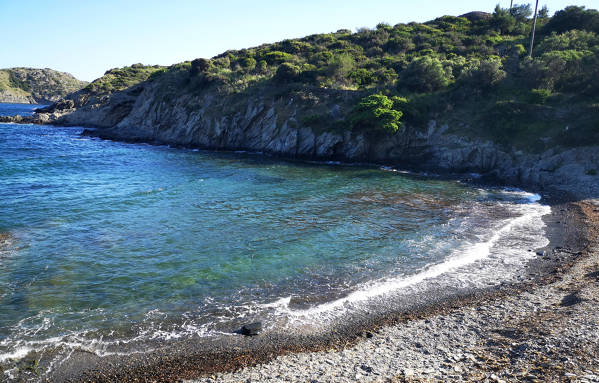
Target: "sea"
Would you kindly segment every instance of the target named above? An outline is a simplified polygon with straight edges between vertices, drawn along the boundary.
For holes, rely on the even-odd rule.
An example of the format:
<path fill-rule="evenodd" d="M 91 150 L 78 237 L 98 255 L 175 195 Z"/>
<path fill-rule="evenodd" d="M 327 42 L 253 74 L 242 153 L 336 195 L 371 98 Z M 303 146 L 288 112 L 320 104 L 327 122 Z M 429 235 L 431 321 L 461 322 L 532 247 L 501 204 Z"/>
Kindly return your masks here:
<path fill-rule="evenodd" d="M 30 375 L 40 378 L 59 368 L 73 353 L 82 351 L 100 356 L 148 351 L 158 344 L 178 339 L 243 336 L 235 332 L 244 324 L 261 320 L 265 331 L 318 331 L 354 314 L 367 315 L 378 307 L 389 307 L 429 292 L 485 288 L 518 278 L 526 264 L 536 256 L 534 249 L 548 245 L 542 217 L 551 211 L 536 194 L 512 188 L 487 187 L 427 174 L 412 173 L 389 167 L 320 162 L 291 162 L 257 153 L 217 152 L 103 140 L 81 135 L 82 127 L 0 124 L 0 367 L 0 373 L 8 380 Z M 0 115 L 30 114 L 37 105 L 0 104 Z M 22 368 L 27 359 L 34 367 Z"/>

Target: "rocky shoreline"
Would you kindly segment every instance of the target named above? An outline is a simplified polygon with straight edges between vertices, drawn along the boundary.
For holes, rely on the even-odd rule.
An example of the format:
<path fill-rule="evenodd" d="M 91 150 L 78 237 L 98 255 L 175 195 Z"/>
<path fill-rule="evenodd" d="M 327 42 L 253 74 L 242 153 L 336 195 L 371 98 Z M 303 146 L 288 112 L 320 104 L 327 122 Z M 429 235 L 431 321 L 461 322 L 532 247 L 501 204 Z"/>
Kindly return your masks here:
<path fill-rule="evenodd" d="M 52 381 L 122 382 L 145 381 L 169 382 L 190 378 L 205 381 L 480 381 L 486 379 L 490 381 L 543 381 L 566 380 L 566 374 L 597 374 L 593 366 L 599 356 L 594 328 L 599 317 L 594 306 L 599 295 L 599 280 L 591 278 L 599 271 L 596 239 L 599 225 L 599 201 L 553 204 L 552 214 L 546 217 L 550 242 L 545 254 L 530 262 L 520 281 L 493 288 L 467 292 L 448 298 L 433 299 L 404 311 L 352 321 L 327 333 L 284 336 L 267 332 L 253 337 L 232 337 L 204 342 L 192 339 L 167 345 L 163 349 L 147 354 L 100 358 L 84 353 L 75 356 L 48 378 Z M 551 344 L 557 351 L 547 359 L 538 359 L 545 344 Z M 580 338 L 581 328 L 587 332 Z M 580 359 L 578 355 L 586 355 L 588 359 Z"/>
<path fill-rule="evenodd" d="M 165 382 L 202 377 L 203 381 L 304 381 L 502 381 L 567 381 L 586 375 L 591 382 L 598 373 L 592 364 L 599 365 L 597 339 L 586 335 L 578 345 L 577 338 L 583 330 L 591 334 L 599 316 L 593 305 L 598 295 L 596 280 L 585 276 L 597 272 L 597 233 L 599 205 L 596 200 L 573 202 L 598 196 L 599 183 L 583 169 L 599 161 L 593 147 L 532 156 L 522 154 L 518 159 L 502 152 L 492 144 L 473 142 L 445 133 L 447 129 L 431 122 L 428 130 L 402 144 L 394 143 L 410 153 L 421 149 L 426 152 L 427 161 L 412 168 L 452 172 L 484 170 L 495 166 L 497 171 L 485 173 L 485 178 L 531 188 L 537 191 L 551 191 L 553 208 L 552 223 L 548 225 L 548 236 L 552 242 L 545 255 L 530 264 L 527 272 L 518 283 L 442 297 L 404 310 L 354 321 L 329 333 L 295 336 L 265 333 L 257 337 L 228 339 L 200 342 L 196 339 L 165 345 L 161 350 L 145 354 L 102 358 L 83 352 L 76 355 L 47 378 L 51 381 L 84 381 L 105 382 L 150 381 Z M 124 131 L 103 127 L 84 133 L 103 138 L 215 149 L 231 148 L 129 135 Z M 41 118 L 45 113 L 29 118 L 5 118 L 6 122 L 35 123 L 57 123 L 66 121 Z M 541 356 L 547 343 L 557 351 L 544 359 Z M 325 153 L 321 156 L 310 156 L 306 159 L 338 159 Z M 468 170 L 461 165 L 470 159 L 478 165 Z M 295 158 L 282 152 L 265 150 L 269 154 Z M 557 166 L 551 172 L 543 168 L 553 163 Z M 391 163 L 407 164 L 396 157 Z M 522 161 L 516 168 L 513 161 Z M 582 349 L 588 358 L 579 355 Z"/>
<path fill-rule="evenodd" d="M 452 381 L 461 382 L 545 382 L 549 381 L 580 382 L 599 382 L 599 334 L 596 330 L 599 319 L 599 257 L 597 239 L 599 232 L 599 200 L 576 203 L 584 215 L 585 235 L 590 241 L 582 245 L 579 255 L 540 280 L 513 292 L 473 304 L 450 308 L 434 315 L 379 329 L 357 344 L 343 349 L 281 356 L 269 363 L 246 368 L 237 372 L 213 375 L 196 381 L 203 382 L 269 381 L 273 382 L 302 381 L 335 382 L 339 381 L 390 382 Z"/>

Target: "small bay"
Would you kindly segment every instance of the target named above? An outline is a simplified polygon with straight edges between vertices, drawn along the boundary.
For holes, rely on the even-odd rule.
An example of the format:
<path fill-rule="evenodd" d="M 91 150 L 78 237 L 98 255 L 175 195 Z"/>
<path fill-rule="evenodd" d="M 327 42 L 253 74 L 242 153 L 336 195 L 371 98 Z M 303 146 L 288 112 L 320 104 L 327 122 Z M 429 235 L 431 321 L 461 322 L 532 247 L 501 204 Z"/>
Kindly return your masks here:
<path fill-rule="evenodd" d="M 500 283 L 503 269 L 508 276 L 511 266 L 524 263 L 529 247 L 546 244 L 539 218 L 548 211 L 530 194 L 515 190 L 477 188 L 455 181 L 407 174 L 373 166 L 357 166 L 291 162 L 248 153 L 222 153 L 107 141 L 80 136 L 82 128 L 0 124 L 0 362 L 52 347 L 85 349 L 102 355 L 125 342 L 185 336 L 220 336 L 230 334 L 241 324 L 257 318 L 288 325 L 293 318 L 345 308 L 452 274 L 452 283 L 483 284 L 491 280 Z M 0 104 L 0 114 L 26 113 L 34 107 Z"/>

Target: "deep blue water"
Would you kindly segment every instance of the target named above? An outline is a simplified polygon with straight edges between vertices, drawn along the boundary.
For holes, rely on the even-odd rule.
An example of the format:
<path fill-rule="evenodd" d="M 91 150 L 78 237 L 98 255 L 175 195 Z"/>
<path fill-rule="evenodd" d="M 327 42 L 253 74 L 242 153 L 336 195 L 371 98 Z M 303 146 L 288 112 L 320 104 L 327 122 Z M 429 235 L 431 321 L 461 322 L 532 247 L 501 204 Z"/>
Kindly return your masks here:
<path fill-rule="evenodd" d="M 153 339 L 228 333 L 245 320 L 283 317 L 309 311 L 319 313 L 385 293 L 447 274 L 458 275 L 461 268 L 497 254 L 512 254 L 499 264 L 516 264 L 522 253 L 505 250 L 530 245 L 542 234 L 525 226 L 545 211 L 524 192 L 473 188 L 458 182 L 412 176 L 379 168 L 292 163 L 244 153 L 217 153 L 106 141 L 79 136 L 82 129 L 0 123 L 0 362 L 50 347 L 78 348 L 104 354 L 128 339 Z M 0 114 L 23 113 L 33 107 L 0 104 Z M 514 224 L 530 236 L 509 237 Z M 470 269 L 460 279 L 476 281 L 476 269 Z"/>
<path fill-rule="evenodd" d="M 23 116 L 27 115 L 31 115 L 36 108 L 41 108 L 46 105 L 24 104 L 12 104 L 0 103 L 0 116 L 10 116 L 21 115 Z"/>

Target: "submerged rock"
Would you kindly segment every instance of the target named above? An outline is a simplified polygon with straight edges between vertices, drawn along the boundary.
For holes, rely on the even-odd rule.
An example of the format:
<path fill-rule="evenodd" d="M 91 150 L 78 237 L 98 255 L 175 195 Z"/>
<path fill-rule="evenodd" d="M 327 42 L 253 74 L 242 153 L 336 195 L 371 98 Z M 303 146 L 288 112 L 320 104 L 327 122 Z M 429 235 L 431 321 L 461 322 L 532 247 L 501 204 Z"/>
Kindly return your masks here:
<path fill-rule="evenodd" d="M 262 322 L 256 322 L 244 325 L 243 325 L 239 331 L 240 334 L 247 336 L 253 336 L 258 335 L 258 334 L 262 329 Z"/>

